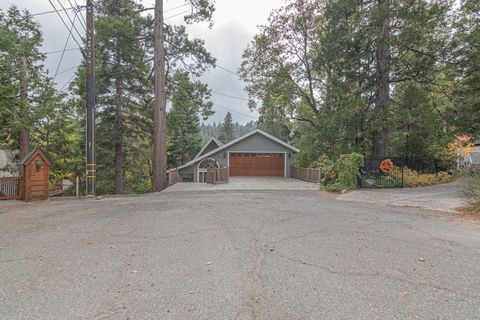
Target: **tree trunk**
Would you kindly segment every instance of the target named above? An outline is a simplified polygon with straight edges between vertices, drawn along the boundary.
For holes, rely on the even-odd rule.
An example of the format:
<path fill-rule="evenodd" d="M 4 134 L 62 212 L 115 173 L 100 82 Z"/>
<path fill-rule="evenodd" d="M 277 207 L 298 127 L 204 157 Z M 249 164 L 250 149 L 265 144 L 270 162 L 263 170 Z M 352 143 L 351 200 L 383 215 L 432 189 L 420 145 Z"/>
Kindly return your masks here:
<path fill-rule="evenodd" d="M 123 146 L 121 141 L 117 141 L 115 145 L 115 194 L 123 194 L 124 192 L 124 158 L 124 153 Z"/>
<path fill-rule="evenodd" d="M 117 130 L 115 145 L 115 194 L 123 194 L 124 190 L 124 161 L 125 157 L 124 155 L 123 140 L 124 142 L 123 136 L 124 132 L 123 127 L 122 111 L 123 107 L 123 93 L 122 78 L 118 77 L 115 81 L 115 101 L 114 101 L 116 108 L 116 123 L 117 121 L 116 132 Z M 118 56 L 118 51 L 117 53 L 117 66 L 120 66 L 120 62 Z"/>
<path fill-rule="evenodd" d="M 22 118 L 22 121 L 26 122 L 28 115 L 28 84 L 27 80 L 28 74 L 27 65 L 27 61 L 25 57 L 21 57 L 20 62 L 20 94 L 21 106 L 20 110 Z M 19 135 L 19 146 L 20 158 L 22 158 L 28 154 L 29 150 L 29 132 L 28 128 L 24 125 L 20 130 Z"/>
<path fill-rule="evenodd" d="M 380 12 L 377 24 L 378 33 L 376 47 L 376 80 L 377 78 L 376 88 L 374 112 L 375 117 L 379 120 L 379 125 L 373 133 L 373 157 L 384 157 L 388 156 L 389 140 L 387 117 L 387 110 L 390 99 L 390 86 L 389 82 L 390 78 L 390 66 L 389 23 L 390 25 L 389 12 L 390 8 L 389 4 L 390 0 L 378 0 L 377 5 Z"/>

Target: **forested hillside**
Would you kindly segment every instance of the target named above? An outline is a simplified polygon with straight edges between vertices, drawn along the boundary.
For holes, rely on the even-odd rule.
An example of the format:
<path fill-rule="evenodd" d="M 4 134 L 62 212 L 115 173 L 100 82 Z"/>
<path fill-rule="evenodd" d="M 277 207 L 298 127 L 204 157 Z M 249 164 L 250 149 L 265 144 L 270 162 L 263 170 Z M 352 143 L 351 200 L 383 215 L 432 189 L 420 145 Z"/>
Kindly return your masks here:
<path fill-rule="evenodd" d="M 247 90 L 251 99 L 250 105 L 259 111 L 261 123 L 271 123 L 269 130 L 279 135 L 294 132 L 302 153 L 297 160 L 303 165 L 309 165 L 324 155 L 334 160 L 341 154 L 355 152 L 376 157 L 395 156 L 422 158 L 441 158 L 448 144 L 457 135 L 480 136 L 480 82 L 478 78 L 478 65 L 480 61 L 480 1 L 464 0 L 457 7 L 449 0 L 428 1 L 424 0 L 301 0 L 289 2 L 279 10 L 273 11 L 267 24 L 263 25 L 244 53 L 241 74 L 248 85 Z"/>

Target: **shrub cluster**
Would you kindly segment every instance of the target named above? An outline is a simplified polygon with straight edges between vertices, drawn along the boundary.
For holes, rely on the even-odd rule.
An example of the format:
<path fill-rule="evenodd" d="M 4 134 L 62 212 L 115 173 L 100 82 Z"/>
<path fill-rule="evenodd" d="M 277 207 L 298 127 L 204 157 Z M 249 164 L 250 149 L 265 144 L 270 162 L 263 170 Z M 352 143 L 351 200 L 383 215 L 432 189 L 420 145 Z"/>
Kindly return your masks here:
<path fill-rule="evenodd" d="M 428 174 L 420 173 L 412 169 L 404 168 L 403 173 L 404 185 L 407 187 L 414 187 L 427 186 L 436 184 L 449 182 L 453 180 L 452 176 L 446 172 L 441 172 L 434 174 Z M 394 167 L 392 175 L 400 178 L 402 169 L 398 167 Z"/>
<path fill-rule="evenodd" d="M 364 160 L 363 154 L 355 153 L 341 155 L 340 157 L 333 165 L 330 172 L 327 175 L 332 183 L 325 186 L 326 191 L 336 192 L 344 190 L 349 190 L 355 188 L 357 183 L 357 179 L 360 175 L 360 168 L 363 166 Z"/>

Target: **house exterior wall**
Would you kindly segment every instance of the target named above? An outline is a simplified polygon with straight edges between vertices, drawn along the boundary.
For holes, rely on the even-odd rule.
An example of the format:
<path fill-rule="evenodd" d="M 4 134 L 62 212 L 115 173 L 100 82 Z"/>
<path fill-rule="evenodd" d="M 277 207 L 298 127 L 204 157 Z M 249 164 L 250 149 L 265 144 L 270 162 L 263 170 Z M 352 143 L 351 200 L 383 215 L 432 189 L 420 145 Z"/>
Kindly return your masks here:
<path fill-rule="evenodd" d="M 255 134 L 232 145 L 225 149 L 223 149 L 216 153 L 212 154 L 209 158 L 216 160 L 220 167 L 227 167 L 228 163 L 229 153 L 232 152 L 255 153 L 286 153 L 286 176 L 290 177 L 290 168 L 293 163 L 293 158 L 294 152 L 278 143 L 269 139 L 261 134 Z M 197 171 L 198 161 L 194 164 L 179 171 L 182 175 L 188 172 L 193 172 L 193 178 L 196 183 L 197 179 Z"/>
<path fill-rule="evenodd" d="M 219 147 L 214 141 L 210 141 L 210 142 L 203 152 L 198 156 L 200 156 L 212 151 L 213 150 Z"/>

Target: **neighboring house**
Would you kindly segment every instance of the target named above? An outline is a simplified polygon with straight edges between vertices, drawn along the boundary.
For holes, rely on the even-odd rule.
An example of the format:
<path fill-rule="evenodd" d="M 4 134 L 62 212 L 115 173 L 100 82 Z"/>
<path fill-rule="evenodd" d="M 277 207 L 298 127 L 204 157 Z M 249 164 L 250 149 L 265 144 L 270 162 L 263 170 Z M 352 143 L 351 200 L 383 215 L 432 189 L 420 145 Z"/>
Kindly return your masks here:
<path fill-rule="evenodd" d="M 480 166 L 480 145 L 477 145 L 473 147 L 473 153 L 463 160 L 466 167 L 476 166 Z"/>
<path fill-rule="evenodd" d="M 256 129 L 230 142 L 223 145 L 217 140 L 213 138 L 209 140 L 199 153 L 193 160 L 178 168 L 180 174 L 184 181 L 204 182 L 206 173 L 209 168 L 213 168 L 230 167 L 230 176 L 271 176 L 290 177 L 290 168 L 293 163 L 294 154 L 299 153 L 298 149 L 286 143 L 259 129 Z"/>
<path fill-rule="evenodd" d="M 15 176 L 19 174 L 15 170 L 17 167 L 13 160 L 15 155 L 15 152 L 8 150 L 0 149 L 0 176 Z"/>

